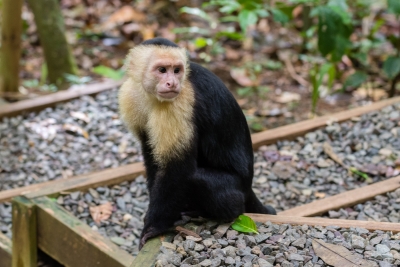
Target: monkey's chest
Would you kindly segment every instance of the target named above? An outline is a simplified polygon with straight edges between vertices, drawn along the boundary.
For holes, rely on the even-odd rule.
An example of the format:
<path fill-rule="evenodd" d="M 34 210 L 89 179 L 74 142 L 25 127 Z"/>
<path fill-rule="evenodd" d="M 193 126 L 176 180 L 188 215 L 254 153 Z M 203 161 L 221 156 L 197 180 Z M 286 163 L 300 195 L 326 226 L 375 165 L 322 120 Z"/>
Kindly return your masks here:
<path fill-rule="evenodd" d="M 151 146 L 153 155 L 155 159 L 159 164 L 164 165 L 169 161 L 183 155 L 185 150 L 190 148 L 193 138 L 193 127 L 191 115 L 182 113 L 175 110 L 163 109 L 155 109 L 147 119 L 146 129 L 149 139 L 149 145 Z"/>

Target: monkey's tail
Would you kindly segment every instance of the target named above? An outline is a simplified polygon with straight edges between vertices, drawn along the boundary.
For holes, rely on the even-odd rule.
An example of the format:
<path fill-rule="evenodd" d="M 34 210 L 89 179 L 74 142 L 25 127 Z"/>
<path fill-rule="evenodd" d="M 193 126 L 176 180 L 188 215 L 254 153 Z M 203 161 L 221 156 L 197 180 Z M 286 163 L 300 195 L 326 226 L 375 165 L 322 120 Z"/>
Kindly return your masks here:
<path fill-rule="evenodd" d="M 271 206 L 268 205 L 264 206 L 260 201 L 255 194 L 252 189 L 251 189 L 249 193 L 247 194 L 245 204 L 245 212 L 250 213 L 254 213 L 267 214 L 276 215 L 277 214 L 275 209 Z"/>

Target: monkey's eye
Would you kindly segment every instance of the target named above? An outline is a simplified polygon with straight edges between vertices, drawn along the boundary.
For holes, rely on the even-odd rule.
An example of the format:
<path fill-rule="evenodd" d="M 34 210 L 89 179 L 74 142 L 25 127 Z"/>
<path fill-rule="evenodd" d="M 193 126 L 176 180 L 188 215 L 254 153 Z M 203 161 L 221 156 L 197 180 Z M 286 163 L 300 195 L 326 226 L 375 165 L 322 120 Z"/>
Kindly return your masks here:
<path fill-rule="evenodd" d="M 175 68 L 174 71 L 174 73 L 179 73 L 180 72 L 180 68 Z"/>
<path fill-rule="evenodd" d="M 159 67 L 158 69 L 160 73 L 166 73 L 166 68 L 164 67 Z"/>

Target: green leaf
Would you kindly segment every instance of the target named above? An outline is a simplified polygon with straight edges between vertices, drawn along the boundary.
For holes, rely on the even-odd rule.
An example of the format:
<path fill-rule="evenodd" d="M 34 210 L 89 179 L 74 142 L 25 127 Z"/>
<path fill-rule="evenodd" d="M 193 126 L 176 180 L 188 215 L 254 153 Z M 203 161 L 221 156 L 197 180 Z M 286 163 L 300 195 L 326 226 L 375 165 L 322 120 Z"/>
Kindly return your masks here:
<path fill-rule="evenodd" d="M 234 1 L 231 1 L 225 5 L 221 5 L 223 6 L 218 10 L 222 13 L 230 14 L 235 11 L 238 11 L 241 7 L 242 6 L 238 3 Z"/>
<path fill-rule="evenodd" d="M 233 40 L 241 40 L 243 39 L 243 35 L 240 33 L 233 32 L 227 31 L 223 31 L 216 33 L 216 37 L 218 38 L 223 36 Z"/>
<path fill-rule="evenodd" d="M 248 10 L 245 9 L 240 12 L 238 17 L 239 19 L 239 23 L 243 32 L 246 32 L 247 28 L 251 25 L 255 25 L 258 19 L 256 12 Z"/>
<path fill-rule="evenodd" d="M 325 56 L 332 52 L 332 62 L 339 61 L 351 44 L 349 40 L 349 37 L 352 31 L 351 25 L 347 25 L 342 17 L 329 6 L 322 6 L 318 8 L 318 12 L 317 12 L 319 20 L 318 21 L 318 48 L 322 55 Z"/>
<path fill-rule="evenodd" d="M 212 18 L 204 11 L 198 8 L 184 7 L 183 6 L 180 10 L 181 13 L 187 13 L 189 14 L 198 16 L 207 21 L 211 23 L 212 22 Z"/>
<path fill-rule="evenodd" d="M 102 76 L 116 80 L 119 80 L 123 78 L 124 74 L 124 72 L 120 70 L 115 70 L 106 66 L 102 65 L 95 67 L 92 70 L 93 72 Z"/>
<path fill-rule="evenodd" d="M 389 11 L 397 15 L 400 15 L 400 1 L 398 0 L 388 0 L 388 5 Z"/>
<path fill-rule="evenodd" d="M 247 96 L 252 94 L 252 92 L 253 92 L 251 87 L 243 87 L 245 88 L 240 88 L 237 90 L 237 94 L 240 96 Z"/>
<path fill-rule="evenodd" d="M 272 12 L 274 21 L 281 22 L 279 23 L 285 24 L 289 21 L 289 17 L 283 12 L 280 9 L 272 8 L 271 11 Z"/>
<path fill-rule="evenodd" d="M 394 79 L 400 72 L 400 57 L 394 57 L 392 56 L 387 58 L 383 65 L 383 70 L 390 80 Z"/>
<path fill-rule="evenodd" d="M 371 178 L 368 176 L 369 175 L 365 173 L 358 170 L 354 167 L 350 167 L 349 170 L 353 173 L 360 176 L 366 180 L 368 180 Z"/>
<path fill-rule="evenodd" d="M 367 80 L 368 76 L 365 72 L 361 71 L 356 71 L 356 72 L 348 77 L 344 83 L 345 84 L 343 86 L 345 90 L 348 87 L 356 88 L 361 85 L 361 84 Z"/>
<path fill-rule="evenodd" d="M 194 43 L 197 49 L 198 48 L 202 48 L 206 46 L 207 46 L 208 42 L 207 43 L 207 39 L 200 37 L 201 38 L 196 38 L 194 42 Z"/>
<path fill-rule="evenodd" d="M 248 233 L 254 233 L 258 234 L 257 227 L 254 221 L 249 217 L 245 215 L 240 215 L 239 218 L 237 218 L 231 226 L 234 230 L 241 232 Z"/>

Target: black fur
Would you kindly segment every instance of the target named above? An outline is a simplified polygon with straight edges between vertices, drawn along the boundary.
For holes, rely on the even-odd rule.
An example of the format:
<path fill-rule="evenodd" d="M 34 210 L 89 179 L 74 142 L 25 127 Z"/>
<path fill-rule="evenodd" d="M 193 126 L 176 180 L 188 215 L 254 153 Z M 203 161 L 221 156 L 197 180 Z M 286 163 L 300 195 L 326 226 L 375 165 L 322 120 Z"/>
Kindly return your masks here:
<path fill-rule="evenodd" d="M 263 206 L 254 193 L 251 187 L 253 175 L 253 154 L 251 138 L 245 117 L 233 96 L 219 78 L 207 69 L 195 63 L 190 63 L 190 74 L 189 79 L 195 90 L 195 101 L 193 122 L 195 126 L 195 133 L 189 149 L 183 152 L 182 158 L 169 162 L 165 170 L 161 170 L 153 158 L 151 148 L 148 144 L 148 135 L 143 131 L 140 138 L 147 172 L 150 201 L 149 209 L 145 219 L 145 224 L 141 239 L 141 246 L 149 238 L 164 232 L 180 219 L 181 213 L 194 212 L 204 217 L 225 221 L 229 221 L 234 219 L 244 212 L 271 214 L 277 214 L 271 206 Z M 160 38 L 145 41 L 144 45 L 157 45 L 176 46 L 173 42 Z"/>

